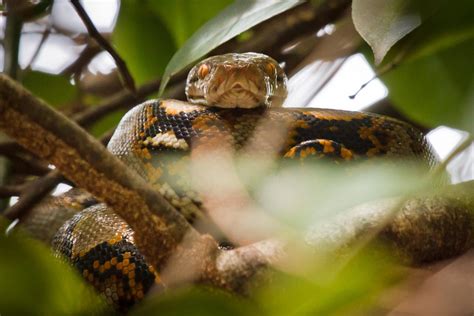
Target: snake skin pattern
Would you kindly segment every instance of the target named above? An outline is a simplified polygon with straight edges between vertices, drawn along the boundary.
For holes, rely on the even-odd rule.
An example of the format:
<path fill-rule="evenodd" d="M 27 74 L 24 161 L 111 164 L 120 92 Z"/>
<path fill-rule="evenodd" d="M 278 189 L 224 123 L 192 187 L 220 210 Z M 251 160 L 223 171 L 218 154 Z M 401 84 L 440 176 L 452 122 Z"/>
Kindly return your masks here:
<path fill-rule="evenodd" d="M 300 159 L 327 157 L 344 161 L 378 157 L 411 158 L 426 162 L 427 167 L 434 162 L 432 151 L 422 134 L 410 125 L 387 117 L 368 113 L 306 108 L 299 109 L 277 108 L 234 109 L 212 108 L 175 100 L 152 100 L 136 106 L 125 115 L 108 145 L 108 149 L 132 168 L 155 188 L 192 223 L 206 219 L 206 213 L 199 196 L 192 186 L 188 169 L 191 153 L 203 146 L 226 144 L 236 152 L 249 151 L 256 155 L 274 152 L 281 157 Z M 107 301 L 121 310 L 126 310 L 143 297 L 153 284 L 159 288 L 165 288 L 157 272 L 147 263 L 134 244 L 133 232 L 126 223 L 103 204 L 99 204 L 85 192 L 76 189 L 67 193 L 61 198 L 62 206 L 58 208 L 58 202 L 53 199 L 48 208 L 43 206 L 24 224 L 33 227 L 51 227 L 51 217 L 55 218 L 60 213 L 76 214 L 60 228 L 57 223 L 54 229 L 59 229 L 52 241 L 54 249 L 72 262 L 88 282 L 104 295 Z"/>
<path fill-rule="evenodd" d="M 191 103 L 174 100 L 154 100 L 138 105 L 125 115 L 109 143 L 108 148 L 156 189 L 193 224 L 209 234 L 219 235 L 218 229 L 212 222 L 193 183 L 189 167 L 193 154 L 200 151 L 208 152 L 216 148 L 226 148 L 236 154 L 267 155 L 302 161 L 322 158 L 337 162 L 380 157 L 411 159 L 425 162 L 428 167 L 435 161 L 430 147 L 421 133 L 408 124 L 383 116 L 368 113 L 306 108 L 292 109 L 279 107 L 286 96 L 286 75 L 275 61 L 267 56 L 253 53 L 214 56 L 196 65 L 189 74 L 186 92 Z M 74 189 L 58 198 L 50 198 L 35 208 L 23 224 L 34 236 L 52 243 L 54 249 L 76 267 L 87 281 L 93 285 L 117 309 L 124 311 L 143 298 L 153 285 L 158 289 L 166 288 L 158 274 L 139 252 L 134 243 L 134 233 L 124 221 L 105 205 L 99 203 L 85 191 Z M 234 58 L 235 63 L 229 63 L 229 58 Z M 208 107 L 218 104 L 222 107 Z"/>

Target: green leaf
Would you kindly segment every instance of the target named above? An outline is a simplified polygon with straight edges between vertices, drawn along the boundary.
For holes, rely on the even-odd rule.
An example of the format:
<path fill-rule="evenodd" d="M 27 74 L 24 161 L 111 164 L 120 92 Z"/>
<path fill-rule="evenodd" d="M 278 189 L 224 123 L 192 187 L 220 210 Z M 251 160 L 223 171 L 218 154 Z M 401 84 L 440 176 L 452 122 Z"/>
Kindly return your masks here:
<path fill-rule="evenodd" d="M 433 2 L 424 0 L 419 7 L 422 8 L 422 25 L 408 36 L 397 44 L 393 49 L 395 54 L 404 54 L 404 60 L 412 60 L 433 54 L 442 49 L 445 49 L 471 39 L 474 38 L 474 1 L 468 0 Z"/>
<path fill-rule="evenodd" d="M 251 185 L 254 197 L 260 207 L 273 216 L 301 231 L 308 229 L 308 226 L 325 222 L 346 212 L 351 208 L 367 202 L 411 193 L 425 186 L 425 175 L 428 170 L 421 165 L 409 166 L 400 166 L 379 162 L 362 163 L 355 167 L 318 163 L 304 167 L 291 161 L 285 167 L 266 175 L 256 169 L 259 165 L 254 161 L 247 161 L 238 171 L 249 173 L 242 176 L 247 184 L 252 181 L 257 183 Z M 256 165 L 253 169 L 246 166 Z"/>
<path fill-rule="evenodd" d="M 175 74 L 221 44 L 243 32 L 255 25 L 296 5 L 302 1 L 298 0 L 289 0 L 285 1 L 271 0 L 237 0 L 232 4 L 198 30 L 174 55 L 165 70 L 161 84 L 159 94 L 161 95 L 165 88 L 171 76 Z"/>
<path fill-rule="evenodd" d="M 182 46 L 187 39 L 201 26 L 232 2 L 231 0 L 176 0 L 172 1 L 166 0 L 158 0 L 156 1 L 150 1 L 150 6 L 161 18 L 172 34 L 176 45 L 178 47 Z"/>
<path fill-rule="evenodd" d="M 163 72 L 168 61 L 175 50 L 175 46 L 172 37 L 160 19 L 146 3 L 148 2 L 122 1 L 118 21 L 113 36 L 114 43 L 120 55 L 125 61 L 132 74 L 137 84 L 141 84 L 149 80 L 159 78 Z"/>
<path fill-rule="evenodd" d="M 41 72 L 33 71 L 28 71 L 23 78 L 23 85 L 34 94 L 44 100 L 49 104 L 56 107 L 59 107 L 73 100 L 76 95 L 76 87 L 71 84 L 69 78 L 61 75 L 53 75 Z"/>
<path fill-rule="evenodd" d="M 262 315 L 261 313 L 255 313 L 255 307 L 251 306 L 249 302 L 242 299 L 238 299 L 228 294 L 222 293 L 215 289 L 210 290 L 195 288 L 193 289 L 188 289 L 160 295 L 147 299 L 130 313 L 133 315 L 153 315 L 158 314 L 162 316 L 181 315 L 193 316 L 194 315 L 213 315 L 240 316 L 257 314 Z"/>
<path fill-rule="evenodd" d="M 301 266 L 312 267 L 307 271 L 298 271 L 300 276 L 294 276 L 277 273 L 272 283 L 261 290 L 258 294 L 257 299 L 268 315 L 371 315 L 370 309 L 375 307 L 378 297 L 383 294 L 386 289 L 402 279 L 402 274 L 389 257 L 378 249 L 371 248 L 359 253 L 346 264 L 342 265 L 340 260 L 333 259 L 323 263 L 315 259 L 313 264 L 306 262 Z"/>
<path fill-rule="evenodd" d="M 421 25 L 421 18 L 418 12 L 410 5 L 412 1 L 406 0 L 387 0 L 383 1 L 377 0 L 354 0 L 352 4 L 352 17 L 356 29 L 362 37 L 371 47 L 373 51 L 376 65 L 380 64 L 384 57 L 392 46 L 405 36 L 416 28 Z"/>
<path fill-rule="evenodd" d="M 120 110 L 112 113 L 104 117 L 98 121 L 94 123 L 90 129 L 90 133 L 94 136 L 99 137 L 106 132 L 117 126 L 121 119 L 125 114 L 128 110 Z"/>
<path fill-rule="evenodd" d="M 469 131 L 474 132 L 473 116 L 474 84 L 474 68 L 471 61 L 474 54 L 474 40 L 470 40 L 428 56 L 404 63 L 381 78 L 389 89 L 389 96 L 395 105 L 410 118 L 426 126 L 433 127 L 439 125 L 445 125 Z"/>
<path fill-rule="evenodd" d="M 83 281 L 79 274 L 68 265 L 53 257 L 48 248 L 38 242 L 17 234 L 5 236 L 5 222 L 0 221 L 0 249 L 2 249 L 2 257 L 0 261 L 0 314 L 5 315 L 69 315 L 97 313 L 106 309 L 105 304 L 95 293 L 92 288 Z"/>

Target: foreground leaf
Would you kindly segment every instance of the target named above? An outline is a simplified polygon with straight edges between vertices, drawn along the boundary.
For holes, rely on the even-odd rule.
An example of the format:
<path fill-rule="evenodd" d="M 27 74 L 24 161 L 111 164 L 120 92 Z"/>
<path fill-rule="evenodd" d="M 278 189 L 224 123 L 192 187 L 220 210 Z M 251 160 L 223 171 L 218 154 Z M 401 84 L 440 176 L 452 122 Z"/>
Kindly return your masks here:
<path fill-rule="evenodd" d="M 94 293 L 93 289 L 82 280 L 78 273 L 69 266 L 53 258 L 48 248 L 37 242 L 16 234 L 5 237 L 5 223 L 0 221 L 0 249 L 2 249 L 2 257 L 0 261 L 0 315 L 71 315 L 97 313 L 105 310 L 105 306 L 101 299 Z"/>
<path fill-rule="evenodd" d="M 383 1 L 377 0 L 354 0 L 352 6 L 352 16 L 355 27 L 364 40 L 370 45 L 373 51 L 376 65 L 380 64 L 384 57 L 392 46 L 405 36 L 416 28 L 421 24 L 421 19 L 417 11 L 410 6 L 411 1 L 407 0 L 387 0 Z"/>
<path fill-rule="evenodd" d="M 161 95 L 165 88 L 171 76 L 175 74 L 221 44 L 252 27 L 257 24 L 294 6 L 301 2 L 300 0 L 288 0 L 284 1 L 272 0 L 237 0 L 218 15 L 207 23 L 201 28 L 176 52 L 167 66 L 161 83 L 159 95 Z"/>
<path fill-rule="evenodd" d="M 196 289 L 176 291 L 164 295 L 160 295 L 146 299 L 142 304 L 132 311 L 131 315 L 157 315 L 166 316 L 177 315 L 175 316 L 184 315 L 190 316 L 197 315 L 215 315 L 240 316 L 257 314 L 261 316 L 261 313 L 256 313 L 255 308 L 249 302 L 242 299 L 238 299 L 230 294 L 225 294 L 213 289 L 212 292 L 209 290 L 196 288 Z"/>
<path fill-rule="evenodd" d="M 311 267 L 309 271 L 301 270 L 298 276 L 278 273 L 272 284 L 263 288 L 258 295 L 258 301 L 269 315 L 373 315 L 372 311 L 377 308 L 377 299 L 384 294 L 388 287 L 392 286 L 402 279 L 403 273 L 388 256 L 379 250 L 375 251 L 371 248 L 361 252 L 344 264 L 343 260 L 333 259 L 323 263 L 316 259 L 312 265 L 302 261 L 301 266 Z"/>

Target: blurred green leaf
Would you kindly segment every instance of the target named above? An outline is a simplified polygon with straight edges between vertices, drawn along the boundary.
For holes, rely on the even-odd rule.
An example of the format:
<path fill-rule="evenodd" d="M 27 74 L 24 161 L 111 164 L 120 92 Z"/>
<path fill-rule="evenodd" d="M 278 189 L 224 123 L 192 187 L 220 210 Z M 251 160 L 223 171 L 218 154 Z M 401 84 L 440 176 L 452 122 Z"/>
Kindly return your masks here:
<path fill-rule="evenodd" d="M 372 310 L 377 308 L 376 303 L 378 298 L 389 287 L 400 281 L 403 275 L 391 259 L 378 249 L 374 252 L 374 248 L 368 248 L 344 264 L 334 258 L 328 262 L 322 263 L 316 260 L 313 265 L 309 264 L 310 271 L 299 270 L 300 277 L 281 273 L 277 274 L 272 283 L 261 290 L 257 298 L 268 315 L 370 315 Z"/>
<path fill-rule="evenodd" d="M 84 282 L 78 273 L 68 265 L 60 261 L 52 256 L 49 249 L 38 242 L 27 238 L 16 233 L 6 237 L 5 232 L 6 224 L 0 220 L 0 249 L 2 249 L 2 257 L 0 261 L 0 312 L 1 316 L 14 315 L 58 315 L 87 314 L 103 312 L 107 309 L 104 303 L 88 284 Z"/>
<path fill-rule="evenodd" d="M 330 220 L 351 208 L 366 202 L 386 198 L 401 196 L 405 194 L 410 194 L 424 187 L 427 183 L 427 168 L 417 164 L 413 166 L 400 166 L 395 163 L 376 161 L 369 161 L 359 164 L 346 166 L 320 162 L 312 164 L 308 162 L 303 167 L 297 162 L 290 161 L 282 168 L 264 176 L 256 170 L 248 169 L 248 171 L 256 182 L 253 186 L 256 201 L 269 213 L 288 224 L 303 230 L 314 224 Z M 249 175 L 243 177 L 249 180 Z"/>
<path fill-rule="evenodd" d="M 250 304 L 250 302 L 243 299 L 239 299 L 227 293 L 220 292 L 215 289 L 210 290 L 199 288 L 193 288 L 164 294 L 148 298 L 141 304 L 131 311 L 131 315 L 153 315 L 157 314 L 161 316 L 182 315 L 190 316 L 215 315 L 237 316 L 242 315 L 263 315 L 256 312 L 256 307 Z"/>
<path fill-rule="evenodd" d="M 391 56 L 402 55 L 404 60 L 409 61 L 436 53 L 438 51 L 474 38 L 474 1 L 469 0 L 447 1 L 434 1 L 424 0 L 417 4 L 422 14 L 422 25 L 393 47 Z"/>
<path fill-rule="evenodd" d="M 150 1 L 150 6 L 162 19 L 172 34 L 175 41 L 176 46 L 179 47 L 201 26 L 208 20 L 214 16 L 232 2 L 232 0 L 175 0 L 173 1 L 165 0 Z"/>
<path fill-rule="evenodd" d="M 113 41 L 120 55 L 125 61 L 138 85 L 150 80 L 159 78 L 163 72 L 168 61 L 176 49 L 171 35 L 159 17 L 156 15 L 147 2 L 126 1 L 122 1 L 119 15 L 116 27 L 113 36 Z"/>
<path fill-rule="evenodd" d="M 470 40 L 440 51 L 435 54 L 404 63 L 395 69 L 384 75 L 382 79 L 388 87 L 390 92 L 389 96 L 393 103 L 410 118 L 426 126 L 433 127 L 439 125 L 445 125 L 469 131 L 474 132 L 473 116 L 474 82 L 474 67 L 471 60 L 474 55 L 474 40 Z"/>
<path fill-rule="evenodd" d="M 91 134 L 97 137 L 99 137 L 106 132 L 117 126 L 121 119 L 127 111 L 128 110 L 120 110 L 115 112 L 114 112 L 104 117 L 93 124 L 90 130 Z"/>
<path fill-rule="evenodd" d="M 23 78 L 23 85 L 34 94 L 44 100 L 52 106 L 59 107 L 73 101 L 77 92 L 76 87 L 71 84 L 69 78 L 61 75 L 55 75 L 34 71 L 28 71 Z"/>
<path fill-rule="evenodd" d="M 375 59 L 375 64 L 378 65 L 392 46 L 405 36 L 416 28 L 421 24 L 421 18 L 418 12 L 414 8 L 409 0 L 388 0 L 384 1 L 374 0 L 354 0 L 352 4 L 352 18 L 356 29 L 362 37 L 371 47 L 373 51 Z"/>
<path fill-rule="evenodd" d="M 225 9 L 219 14 L 200 28 L 174 55 L 166 67 L 161 84 L 159 95 L 163 92 L 171 76 L 175 74 L 221 44 L 243 32 L 255 25 L 300 3 L 300 0 L 289 0 L 285 1 L 271 0 L 237 0 Z"/>

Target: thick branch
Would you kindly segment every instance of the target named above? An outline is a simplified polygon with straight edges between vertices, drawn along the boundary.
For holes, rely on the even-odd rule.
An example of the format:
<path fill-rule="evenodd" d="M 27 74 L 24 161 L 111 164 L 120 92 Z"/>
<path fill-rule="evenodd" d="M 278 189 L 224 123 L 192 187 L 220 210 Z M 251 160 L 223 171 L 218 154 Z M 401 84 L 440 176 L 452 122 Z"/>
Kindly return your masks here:
<path fill-rule="evenodd" d="M 137 234 L 136 237 L 137 245 L 142 252 L 155 267 L 161 268 L 186 234 L 190 240 L 199 240 L 200 236 L 194 231 L 183 217 L 160 195 L 151 188 L 140 178 L 132 172 L 120 161 L 106 150 L 99 142 L 78 126 L 33 96 L 22 87 L 3 74 L 0 78 L 0 128 L 20 144 L 40 157 L 52 163 L 72 181 L 108 204 L 123 218 L 127 221 Z"/>

